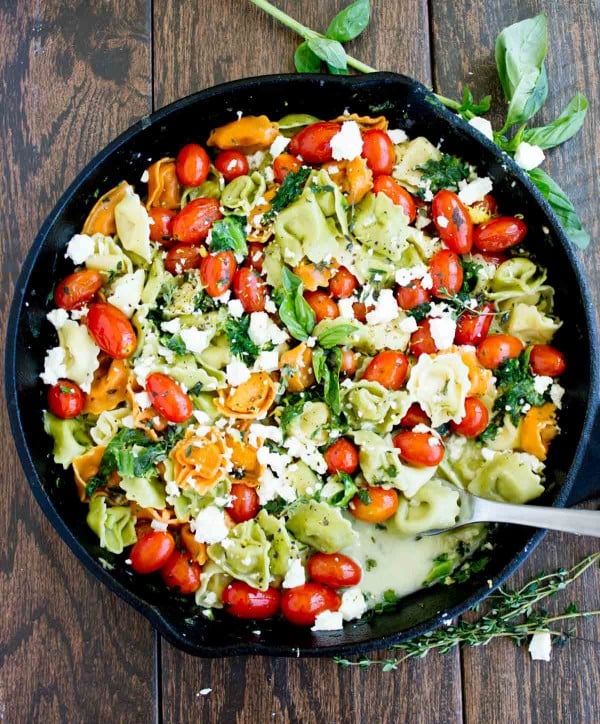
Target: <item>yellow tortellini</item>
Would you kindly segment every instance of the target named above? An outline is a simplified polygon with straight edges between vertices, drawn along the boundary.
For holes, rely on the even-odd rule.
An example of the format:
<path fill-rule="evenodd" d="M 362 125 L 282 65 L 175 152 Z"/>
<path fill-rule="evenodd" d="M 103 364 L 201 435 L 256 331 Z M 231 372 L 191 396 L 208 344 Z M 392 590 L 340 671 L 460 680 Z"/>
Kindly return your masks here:
<path fill-rule="evenodd" d="M 394 518 L 395 527 L 405 536 L 414 536 L 432 529 L 451 527 L 456 521 L 460 512 L 459 499 L 459 493 L 455 490 L 439 481 L 434 479 L 422 486 L 411 500 L 400 497 L 399 506 Z"/>
<path fill-rule="evenodd" d="M 145 282 L 145 272 L 141 269 L 139 269 L 130 274 L 126 274 L 116 279 L 111 288 L 111 292 L 107 299 L 107 301 L 118 308 L 130 319 L 140 303 Z"/>
<path fill-rule="evenodd" d="M 125 491 L 126 498 L 137 503 L 143 508 L 153 508 L 161 510 L 166 507 L 165 485 L 155 477 L 123 477 L 118 485 Z"/>
<path fill-rule="evenodd" d="M 150 241 L 150 219 L 138 195 L 134 193 L 132 188 L 128 187 L 125 196 L 115 207 L 115 220 L 118 237 L 124 249 L 134 254 L 148 264 L 152 261 L 152 249 Z"/>
<path fill-rule="evenodd" d="M 98 496 L 90 500 L 89 511 L 86 519 L 88 525 L 99 538 L 100 546 L 113 553 L 118 554 L 122 553 L 124 548 L 136 542 L 137 538 L 135 527 L 135 519 L 129 507 L 123 506 L 107 506 L 106 498 Z"/>
<path fill-rule="evenodd" d="M 314 194 L 318 204 L 325 216 L 334 220 L 337 225 L 339 233 L 347 237 L 349 231 L 347 214 L 348 204 L 338 186 L 334 183 L 325 169 L 322 169 L 310 175 L 308 182 L 308 188 Z"/>
<path fill-rule="evenodd" d="M 408 346 L 410 339 L 410 333 L 403 328 L 402 323 L 406 317 L 403 313 L 396 318 L 386 323 L 370 324 L 355 323 L 358 329 L 349 337 L 349 345 L 363 353 L 373 355 L 383 348 L 388 349 L 404 351 Z"/>
<path fill-rule="evenodd" d="M 130 273 L 134 270 L 132 263 L 119 244 L 112 237 L 97 233 L 91 237 L 94 245 L 93 252 L 85 261 L 85 265 L 87 269 L 107 272 L 120 273 Z"/>
<path fill-rule="evenodd" d="M 328 425 L 330 421 L 330 410 L 328 405 L 323 402 L 313 402 L 309 401 L 304 406 L 301 413 L 294 417 L 288 426 L 286 436 L 290 436 L 295 438 L 304 443 L 312 443 L 318 446 L 326 444 L 329 439 Z"/>
<path fill-rule="evenodd" d="M 430 418 L 432 427 L 437 427 L 451 420 L 458 423 L 465 416 L 465 401 L 471 385 L 469 378 L 469 371 L 458 353 L 447 353 L 434 356 L 422 354 L 411 371 L 407 387 L 414 401 L 418 402 Z"/>
<path fill-rule="evenodd" d="M 324 553 L 334 553 L 352 544 L 355 538 L 355 534 L 349 521 L 342 517 L 340 510 L 325 503 L 313 500 L 299 499 L 290 508 L 287 528 L 298 540 Z"/>
<path fill-rule="evenodd" d="M 54 441 L 53 450 L 53 456 L 54 462 L 60 465 L 65 469 L 69 467 L 73 459 L 84 454 L 90 446 L 89 440 L 82 429 L 82 423 L 75 419 L 61 419 L 46 411 L 44 413 L 44 429 L 47 434 L 51 435 Z"/>
<path fill-rule="evenodd" d="M 518 338 L 525 344 L 548 344 L 561 325 L 561 323 L 544 314 L 535 306 L 522 303 L 516 303 L 512 309 L 508 322 L 507 329 L 508 333 Z"/>
<path fill-rule="evenodd" d="M 200 586 L 195 595 L 195 603 L 199 606 L 205 608 L 216 608 L 218 609 L 223 607 L 222 598 L 222 594 L 227 585 L 233 580 L 232 576 L 227 573 L 218 565 L 209 559 L 203 566 L 202 570 Z"/>
<path fill-rule="evenodd" d="M 233 527 L 223 541 L 209 545 L 207 549 L 207 556 L 225 571 L 236 578 L 245 582 L 249 585 L 264 591 L 268 588 L 270 579 L 269 572 L 269 553 L 271 546 L 263 529 L 256 520 L 249 520 Z"/>
<path fill-rule="evenodd" d="M 262 197 L 266 189 L 266 182 L 262 174 L 254 172 L 250 175 L 245 175 L 237 177 L 226 185 L 221 196 L 221 205 L 228 211 L 233 214 L 238 214 L 246 216 L 254 206 L 259 198 Z"/>
<path fill-rule="evenodd" d="M 67 320 L 58 331 L 59 343 L 65 352 L 65 377 L 77 383 L 84 391 L 89 392 L 95 371 L 99 366 L 98 357 L 100 350 L 90 335 L 86 326 L 73 320 Z"/>
<path fill-rule="evenodd" d="M 90 436 L 96 445 L 107 445 L 114 436 L 123 425 L 123 420 L 132 414 L 132 410 L 127 407 L 120 407 L 113 410 L 106 410 L 100 413 L 95 424 L 90 430 Z"/>
<path fill-rule="evenodd" d="M 410 396 L 404 391 L 389 391 L 376 381 L 360 380 L 341 387 L 342 408 L 347 417 L 350 427 L 354 429 L 370 428 L 379 433 L 389 432 L 402 418 L 406 413 L 411 403 Z"/>
<path fill-rule="evenodd" d="M 412 140 L 396 145 L 396 164 L 391 175 L 413 194 L 418 190 L 423 172 L 418 168 L 431 160 L 439 160 L 442 154 L 439 149 L 435 146 L 426 137 L 418 137 Z"/>
<path fill-rule="evenodd" d="M 539 497 L 543 492 L 543 487 L 540 483 L 540 476 L 533 472 L 518 454 L 511 452 L 504 452 L 496 455 L 481 467 L 468 486 L 469 492 L 482 497 L 497 501 L 522 504 Z"/>
<path fill-rule="evenodd" d="M 382 193 L 376 195 L 369 192 L 357 207 L 353 229 L 354 235 L 363 245 L 377 254 L 398 262 L 408 245 L 407 237 L 408 231 L 408 219 L 402 207 L 393 203 L 387 195 Z"/>

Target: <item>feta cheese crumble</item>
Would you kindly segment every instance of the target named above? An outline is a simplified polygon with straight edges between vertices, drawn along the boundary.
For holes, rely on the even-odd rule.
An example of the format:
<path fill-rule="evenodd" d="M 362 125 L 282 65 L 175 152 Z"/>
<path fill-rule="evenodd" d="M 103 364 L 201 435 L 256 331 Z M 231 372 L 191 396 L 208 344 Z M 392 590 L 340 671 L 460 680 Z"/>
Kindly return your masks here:
<path fill-rule="evenodd" d="M 540 394 L 544 394 L 549 387 L 553 384 L 553 380 L 551 377 L 542 375 L 534 375 L 533 387 L 536 392 Z"/>
<path fill-rule="evenodd" d="M 392 289 L 382 289 L 376 302 L 374 309 L 366 314 L 366 320 L 368 324 L 386 323 L 395 319 L 399 316 L 399 309 Z"/>
<path fill-rule="evenodd" d="M 492 126 L 490 121 L 484 118 L 479 117 L 475 117 L 468 121 L 469 125 L 470 125 L 481 133 L 486 137 L 491 140 L 493 140 L 493 131 Z"/>
<path fill-rule="evenodd" d="M 198 513 L 196 517 L 193 521 L 196 541 L 209 544 L 219 542 L 226 538 L 228 534 L 228 529 L 226 524 L 224 512 L 214 505 L 209 505 Z"/>
<path fill-rule="evenodd" d="M 212 330 L 202 330 L 195 328 L 185 328 L 180 330 L 180 336 L 188 350 L 193 353 L 199 353 L 205 350 L 208 346 L 213 334 Z"/>
<path fill-rule="evenodd" d="M 40 377 L 45 384 L 50 385 L 56 384 L 58 380 L 67 376 L 66 366 L 65 364 L 66 356 L 64 348 L 60 347 L 55 347 L 47 351 L 44 363 L 44 372 L 40 374 Z"/>
<path fill-rule="evenodd" d="M 354 619 L 358 619 L 367 611 L 367 605 L 364 597 L 361 591 L 357 586 L 346 590 L 342 595 L 342 602 L 339 610 L 341 613 L 344 620 L 349 621 Z"/>
<path fill-rule="evenodd" d="M 57 308 L 49 312 L 46 316 L 48 320 L 55 328 L 57 330 L 61 329 L 68 320 L 69 318 L 67 311 L 61 308 Z"/>
<path fill-rule="evenodd" d="M 70 258 L 76 266 L 84 263 L 94 252 L 95 247 L 93 238 L 88 235 L 82 234 L 75 234 L 68 243 L 65 258 Z"/>
<path fill-rule="evenodd" d="M 402 143 L 408 140 L 408 136 L 404 130 L 400 129 L 388 129 L 387 133 L 391 141 L 395 145 Z"/>
<path fill-rule="evenodd" d="M 490 193 L 492 191 L 493 187 L 491 179 L 487 177 L 479 178 L 479 177 L 469 182 L 463 180 L 459 181 L 459 198 L 464 204 L 468 206 L 484 199 L 485 195 Z"/>
<path fill-rule="evenodd" d="M 284 342 L 288 339 L 288 334 L 270 319 L 266 312 L 253 312 L 250 316 L 250 321 L 248 333 L 251 340 L 256 344 L 261 346 L 269 342 L 278 345 Z"/>
<path fill-rule="evenodd" d="M 532 659 L 537 660 L 550 661 L 552 644 L 551 639 L 551 634 L 548 632 L 536 632 L 532 637 L 528 649 Z"/>
<path fill-rule="evenodd" d="M 332 152 L 333 159 L 337 161 L 344 160 L 352 160 L 361 155 L 363 148 L 363 142 L 359 126 L 355 121 L 347 121 L 342 124 L 341 130 L 333 136 L 330 143 Z"/>
<path fill-rule="evenodd" d="M 250 377 L 250 369 L 238 358 L 234 357 L 231 362 L 227 363 L 226 369 L 227 383 L 233 387 L 236 387 L 246 382 Z"/>
<path fill-rule="evenodd" d="M 341 611 L 333 611 L 325 610 L 316 616 L 315 623 L 311 628 L 312 631 L 328 631 L 339 630 L 343 628 L 343 619 Z"/>
<path fill-rule="evenodd" d="M 530 144 L 526 142 L 522 141 L 517 147 L 515 154 L 514 159 L 519 166 L 525 170 L 531 170 L 539 166 L 544 161 L 545 157 L 543 150 L 539 146 Z"/>
<path fill-rule="evenodd" d="M 282 584 L 282 588 L 294 588 L 303 585 L 306 581 L 305 570 L 300 559 L 298 558 L 293 558 L 290 563 Z"/>
<path fill-rule="evenodd" d="M 285 150 L 291 139 L 287 138 L 282 135 L 278 135 L 273 142 L 270 147 L 269 151 L 272 157 L 275 158 L 281 154 Z"/>

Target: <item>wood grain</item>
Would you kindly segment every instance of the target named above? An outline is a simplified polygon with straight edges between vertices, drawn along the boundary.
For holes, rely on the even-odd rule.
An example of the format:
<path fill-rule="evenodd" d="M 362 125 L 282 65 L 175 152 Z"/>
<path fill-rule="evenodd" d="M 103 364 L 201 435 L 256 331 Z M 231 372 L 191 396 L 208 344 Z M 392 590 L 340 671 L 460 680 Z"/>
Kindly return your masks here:
<path fill-rule="evenodd" d="M 593 240 L 592 245 L 581 257 L 590 281 L 597 313 L 600 301 L 600 286 L 597 281 L 597 271 L 600 265 L 600 249 L 595 241 L 600 233 L 597 205 L 599 191 L 597 151 L 600 141 L 600 104 L 598 96 L 598 66 L 600 15 L 597 3 L 543 1 L 533 2 L 472 3 L 466 0 L 450 3 L 434 0 L 432 10 L 435 67 L 434 78 L 437 89 L 450 96 L 458 96 L 464 84 L 470 84 L 476 97 L 493 92 L 495 108 L 502 108 L 492 49 L 496 35 L 506 25 L 542 11 L 548 14 L 550 44 L 547 64 L 550 90 L 548 102 L 535 121 L 541 125 L 552 120 L 578 90 L 586 94 L 591 104 L 583 132 L 564 145 L 549 152 L 546 169 L 569 194 Z M 578 625 L 578 634 L 585 640 L 576 640 L 567 648 L 554 651 L 551 663 L 532 662 L 525 652 L 507 643 L 494 644 L 491 649 L 468 649 L 463 652 L 463 682 L 465 722 L 594 722 L 600 720 L 600 664 L 597 653 L 600 625 L 594 620 Z M 510 584 L 514 586 L 541 571 L 569 565 L 598 547 L 590 540 L 554 534 L 546 539 Z M 598 609 L 600 590 L 598 576 L 591 572 L 584 580 L 573 587 L 561 602 L 565 606 L 574 599 L 584 608 Z M 502 126 L 501 112 L 495 112 L 492 120 L 495 127 Z"/>
<path fill-rule="evenodd" d="M 135 0 L 96 3 L 46 0 L 42 2 L 0 4 L 0 136 L 4 142 L 0 161 L 0 196 L 3 208 L 0 218 L 0 321 L 3 339 L 12 287 L 25 254 L 41 222 L 78 170 L 111 138 L 149 110 L 151 101 L 150 2 Z M 0 621 L 0 719 L 11 722 L 150 721 L 155 717 L 153 674 L 154 635 L 148 623 L 87 574 L 55 533 L 32 498 L 13 447 L 2 398 L 0 425 L 6 448 L 2 457 L 3 513 L 0 517 L 1 558 L 0 591 L 4 611 Z"/>

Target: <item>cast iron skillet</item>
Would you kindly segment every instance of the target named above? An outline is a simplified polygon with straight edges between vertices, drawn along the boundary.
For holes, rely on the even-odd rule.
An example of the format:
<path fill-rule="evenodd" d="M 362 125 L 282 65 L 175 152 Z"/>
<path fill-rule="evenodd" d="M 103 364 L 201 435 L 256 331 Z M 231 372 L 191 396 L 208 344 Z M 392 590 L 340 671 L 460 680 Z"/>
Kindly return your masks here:
<path fill-rule="evenodd" d="M 175 153 L 184 143 L 204 140 L 212 128 L 235 118 L 236 111 L 278 118 L 290 112 L 305 112 L 327 119 L 339 115 L 347 108 L 364 115 L 385 113 L 393 126 L 442 142 L 443 150 L 460 155 L 494 180 L 494 193 L 505 213 L 523 212 L 529 226 L 528 244 L 549 271 L 549 279 L 556 289 L 556 311 L 565 322 L 557 338 L 557 346 L 567 351 L 569 366 L 563 382 L 567 390 L 561 421 L 563 433 L 553 447 L 548 463 L 549 490 L 539 502 L 561 506 L 567 501 L 591 437 L 598 400 L 598 348 L 589 293 L 578 260 L 551 209 L 516 165 L 493 144 L 436 103 L 427 88 L 402 75 L 380 73 L 362 77 L 278 75 L 237 81 L 206 90 L 179 101 L 138 122 L 99 153 L 70 186 L 43 225 L 26 259 L 17 284 L 9 322 L 6 352 L 6 388 L 12 428 L 17 448 L 33 493 L 55 528 L 88 570 L 145 615 L 168 640 L 192 654 L 207 656 L 248 654 L 311 655 L 355 654 L 402 641 L 433 629 L 480 601 L 522 564 L 544 533 L 522 528 L 501 528 L 492 562 L 480 577 L 450 588 L 438 587 L 420 592 L 404 600 L 398 611 L 346 626 L 343 631 L 315 634 L 279 621 L 247 623 L 218 615 L 213 623 L 197 612 L 189 598 L 174 598 L 152 577 L 134 576 L 124 560 L 101 549 L 85 522 L 85 511 L 77 499 L 71 471 L 65 472 L 51 461 L 51 440 L 43 431 L 41 410 L 46 406 L 44 386 L 39 379 L 46 349 L 55 344 L 55 334 L 46 319 L 47 299 L 55 281 L 72 270 L 62 251 L 73 234 L 78 232 L 98 190 L 108 190 L 124 178 L 136 185 L 149 162 Z M 115 566 L 108 571 L 98 562 L 99 556 Z"/>

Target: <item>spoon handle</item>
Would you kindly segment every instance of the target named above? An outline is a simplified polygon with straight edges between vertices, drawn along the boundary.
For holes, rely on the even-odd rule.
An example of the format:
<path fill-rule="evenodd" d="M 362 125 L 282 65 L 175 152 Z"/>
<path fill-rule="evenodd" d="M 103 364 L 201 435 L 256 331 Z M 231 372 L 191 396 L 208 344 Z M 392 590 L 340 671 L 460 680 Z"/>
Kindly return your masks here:
<path fill-rule="evenodd" d="M 520 505 L 488 501 L 478 499 L 474 519 L 483 522 L 502 522 L 560 531 L 581 535 L 600 537 L 600 511 L 576 510 L 551 507 Z"/>

